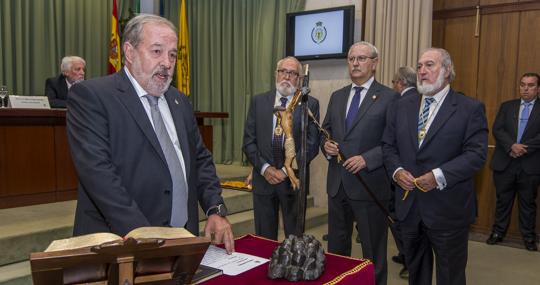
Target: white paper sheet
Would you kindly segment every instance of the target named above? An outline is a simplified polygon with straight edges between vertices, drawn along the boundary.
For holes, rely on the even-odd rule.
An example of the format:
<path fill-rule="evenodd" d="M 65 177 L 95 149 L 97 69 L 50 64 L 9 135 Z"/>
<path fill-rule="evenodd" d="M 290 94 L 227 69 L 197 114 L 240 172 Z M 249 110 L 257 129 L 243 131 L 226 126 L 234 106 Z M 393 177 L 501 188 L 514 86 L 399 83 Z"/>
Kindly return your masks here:
<path fill-rule="evenodd" d="M 269 261 L 270 260 L 259 257 L 247 254 L 235 252 L 230 255 L 226 253 L 225 249 L 210 245 L 201 262 L 201 264 L 207 266 L 223 270 L 224 275 L 230 275 L 234 276 L 244 272 L 261 265 Z"/>

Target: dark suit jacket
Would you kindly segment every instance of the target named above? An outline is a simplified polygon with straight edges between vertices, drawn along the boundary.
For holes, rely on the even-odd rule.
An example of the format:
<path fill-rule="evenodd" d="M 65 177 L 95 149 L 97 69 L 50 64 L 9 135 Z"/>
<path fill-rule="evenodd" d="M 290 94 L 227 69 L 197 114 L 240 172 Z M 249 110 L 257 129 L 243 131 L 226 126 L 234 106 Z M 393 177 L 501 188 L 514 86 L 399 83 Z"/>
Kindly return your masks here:
<path fill-rule="evenodd" d="M 67 126 L 70 148 L 79 179 L 78 198 L 75 220 L 74 234 L 79 235 L 96 232 L 112 232 L 123 236 L 131 230 L 143 226 L 169 226 L 172 198 L 172 182 L 165 158 L 146 112 L 124 70 L 115 74 L 79 83 L 72 87 L 68 99 Z M 198 213 L 197 200 L 201 203 L 202 209 L 206 211 L 209 207 L 223 202 L 221 191 L 211 154 L 203 144 L 196 122 L 191 104 L 186 97 L 171 86 L 164 94 L 174 121 L 183 156 L 188 186 L 188 220 L 186 228 L 194 234 L 198 234 Z"/>
<path fill-rule="evenodd" d="M 419 94 L 416 88 L 417 87 L 414 87 L 408 90 L 402 95 L 401 94 L 401 98 L 408 97 L 410 95 L 417 95 Z"/>
<path fill-rule="evenodd" d="M 385 164 L 390 177 L 398 167 L 402 167 L 416 177 L 420 176 L 433 169 L 440 168 L 444 174 L 447 184 L 446 188 L 442 190 L 434 189 L 426 193 L 416 190 L 410 192 L 407 199 L 403 201 L 404 190 L 396 185 L 396 215 L 399 220 L 405 219 L 413 203 L 420 208 L 420 213 L 422 220 L 428 228 L 437 229 L 450 229 L 467 226 L 474 222 L 476 211 L 476 199 L 474 188 L 473 176 L 483 165 L 486 159 L 488 130 L 483 104 L 450 89 L 449 93 L 440 108 L 429 129 L 422 145 L 419 149 L 417 123 L 422 95 L 409 96 L 402 99 L 388 111 L 388 121 L 383 138 L 383 151 Z"/>
<path fill-rule="evenodd" d="M 339 148 L 347 158 L 357 155 L 362 155 L 367 165 L 366 169 L 360 171 L 360 174 L 379 200 L 390 200 L 390 183 L 383 165 L 381 145 L 381 139 L 386 122 L 386 116 L 387 108 L 398 98 L 400 94 L 374 80 L 362 102 L 358 113 L 350 130 L 346 133 L 345 126 L 345 121 L 347 110 L 347 102 L 352 86 L 352 84 L 336 91 L 331 96 L 323 126 L 330 134 L 333 139 L 339 144 Z M 354 176 L 338 163 L 336 158 L 332 157 L 329 162 L 327 180 L 327 192 L 332 197 L 336 195 L 342 182 L 348 198 L 356 200 L 372 200 L 362 184 Z M 323 137 L 320 145 L 324 146 L 325 139 Z"/>
<path fill-rule="evenodd" d="M 260 173 L 264 164 L 267 163 L 273 166 L 275 165 L 273 157 L 272 147 L 273 125 L 273 110 L 275 101 L 276 91 L 273 90 L 268 92 L 254 96 L 251 103 L 245 125 L 244 134 L 243 150 L 249 160 L 254 167 L 253 174 L 253 192 L 260 194 L 271 194 L 274 190 L 274 185 L 269 184 L 266 180 Z M 319 150 L 319 132 L 315 124 L 310 120 L 308 125 L 307 144 L 307 163 L 314 159 Z M 295 143 L 296 153 L 296 159 L 300 160 L 301 125 L 301 109 L 299 104 L 293 112 L 293 135 Z M 317 119 L 319 119 L 319 101 L 309 95 L 308 100 L 308 107 Z"/>
<path fill-rule="evenodd" d="M 67 96 L 68 90 L 65 76 L 61 73 L 59 76 L 46 79 L 45 88 L 45 95 L 48 97 L 51 108 L 66 108 Z"/>
<path fill-rule="evenodd" d="M 496 146 L 491 164 L 492 169 L 498 171 L 504 171 L 513 159 L 509 154 L 511 150 L 511 146 L 516 142 L 517 138 L 519 115 L 519 111 L 521 99 L 515 99 L 503 103 L 500 108 L 493 125 L 493 135 L 496 141 Z M 527 153 L 517 159 L 520 163 L 521 167 L 526 174 L 533 175 L 540 175 L 540 101 L 538 97 L 530 114 L 526 128 L 523 134 L 521 143 L 528 146 Z"/>

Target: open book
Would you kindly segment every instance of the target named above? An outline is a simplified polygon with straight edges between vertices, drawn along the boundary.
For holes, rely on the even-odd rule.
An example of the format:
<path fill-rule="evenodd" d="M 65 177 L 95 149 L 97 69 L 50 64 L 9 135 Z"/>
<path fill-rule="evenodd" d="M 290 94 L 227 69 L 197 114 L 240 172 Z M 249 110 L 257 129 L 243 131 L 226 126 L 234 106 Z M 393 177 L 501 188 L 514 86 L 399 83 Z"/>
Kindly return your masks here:
<path fill-rule="evenodd" d="M 131 231 L 123 238 L 115 234 L 103 232 L 104 233 L 97 233 L 63 239 L 53 241 L 44 252 L 49 252 L 82 248 L 99 245 L 105 243 L 115 242 L 116 241 L 121 242 L 125 239 L 129 238 L 140 239 L 174 239 L 196 237 L 190 232 L 183 228 L 159 227 L 141 227 Z"/>

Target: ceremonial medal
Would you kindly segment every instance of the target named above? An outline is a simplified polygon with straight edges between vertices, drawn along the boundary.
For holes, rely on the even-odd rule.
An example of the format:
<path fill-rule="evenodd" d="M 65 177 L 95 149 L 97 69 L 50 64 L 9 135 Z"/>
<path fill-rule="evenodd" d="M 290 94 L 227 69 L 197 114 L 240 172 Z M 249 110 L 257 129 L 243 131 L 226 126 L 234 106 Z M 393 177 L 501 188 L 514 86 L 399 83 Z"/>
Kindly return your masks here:
<path fill-rule="evenodd" d="M 425 138 L 426 134 L 426 132 L 425 128 L 423 128 L 419 131 L 418 138 L 419 140 L 423 140 Z"/>
<path fill-rule="evenodd" d="M 281 126 L 279 125 L 277 125 L 274 131 L 275 135 L 280 136 L 283 134 L 283 130 Z"/>

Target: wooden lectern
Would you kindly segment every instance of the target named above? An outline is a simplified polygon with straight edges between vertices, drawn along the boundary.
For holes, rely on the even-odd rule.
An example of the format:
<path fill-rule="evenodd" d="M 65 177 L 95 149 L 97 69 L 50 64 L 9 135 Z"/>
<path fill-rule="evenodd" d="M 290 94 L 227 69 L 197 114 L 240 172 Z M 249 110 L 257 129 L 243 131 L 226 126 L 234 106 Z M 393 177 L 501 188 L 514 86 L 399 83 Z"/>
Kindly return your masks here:
<path fill-rule="evenodd" d="M 33 282 L 35 285 L 50 284 L 82 284 L 105 285 L 118 284 L 122 285 L 141 284 L 188 284 L 201 261 L 210 243 L 210 239 L 202 237 L 192 237 L 168 240 L 160 239 L 137 239 L 129 238 L 124 241 L 105 243 L 95 246 L 76 249 L 47 252 L 32 253 L 30 259 Z"/>

